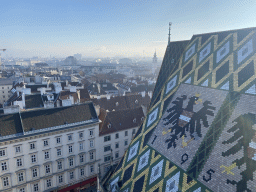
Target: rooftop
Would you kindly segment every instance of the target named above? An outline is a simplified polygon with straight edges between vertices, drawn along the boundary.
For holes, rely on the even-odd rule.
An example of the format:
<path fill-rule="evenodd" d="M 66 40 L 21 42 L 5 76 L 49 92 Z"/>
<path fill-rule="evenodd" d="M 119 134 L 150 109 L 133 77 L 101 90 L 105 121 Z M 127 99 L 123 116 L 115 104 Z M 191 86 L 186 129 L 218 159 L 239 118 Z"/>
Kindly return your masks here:
<path fill-rule="evenodd" d="M 76 123 L 89 121 L 97 119 L 97 115 L 93 106 L 93 102 L 87 102 L 83 104 L 64 107 L 55 108 L 47 109 L 42 109 L 23 112 L 7 115 L 0 115 L 0 132 L 1 136 L 10 136 L 14 134 L 19 134 L 25 132 L 38 131 L 42 131 L 47 128 L 59 127 L 59 128 L 70 125 Z M 22 120 L 22 125 L 21 123 Z"/>
<path fill-rule="evenodd" d="M 256 168 L 256 70 L 256 28 L 243 29 L 194 35 L 189 41 L 170 42 L 167 47 L 152 99 L 149 111 L 145 120 L 136 134 L 121 161 L 106 184 L 109 189 L 115 188 L 121 191 L 187 191 L 195 192 L 228 191 L 255 191 L 256 180 L 255 176 Z"/>
<path fill-rule="evenodd" d="M 100 112 L 104 114 L 99 116 L 99 117 L 102 122 L 101 124 L 100 122 L 100 136 L 103 135 L 120 131 L 125 130 L 131 128 L 137 127 L 141 124 L 144 119 L 144 116 L 143 111 L 141 107 L 138 108 L 128 109 L 116 111 L 106 112 L 103 110 Z"/>

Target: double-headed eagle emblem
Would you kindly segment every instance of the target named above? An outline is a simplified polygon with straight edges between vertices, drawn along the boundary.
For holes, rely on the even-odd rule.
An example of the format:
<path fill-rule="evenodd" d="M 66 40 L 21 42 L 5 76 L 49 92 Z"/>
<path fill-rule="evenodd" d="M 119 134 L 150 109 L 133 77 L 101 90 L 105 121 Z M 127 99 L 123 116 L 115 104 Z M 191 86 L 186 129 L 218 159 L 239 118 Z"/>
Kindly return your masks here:
<path fill-rule="evenodd" d="M 186 108 L 183 108 L 183 103 L 187 98 L 186 94 L 181 96 L 182 97 L 177 97 L 175 101 L 172 102 L 173 106 L 166 111 L 170 114 L 162 120 L 166 121 L 167 122 L 163 124 L 166 126 L 170 126 L 168 128 L 168 132 L 170 132 L 170 138 L 166 139 L 165 143 L 168 143 L 168 150 L 171 146 L 172 147 L 176 148 L 176 141 L 180 138 L 182 138 L 184 144 L 184 137 L 187 137 L 187 134 L 189 134 L 191 138 L 189 142 L 195 139 L 195 138 L 202 137 L 201 131 L 202 127 L 201 122 L 205 128 L 210 126 L 209 125 L 207 119 L 207 115 L 214 116 L 213 110 L 215 110 L 215 107 L 211 106 L 212 102 L 205 100 L 207 101 L 203 102 L 203 106 L 199 111 L 195 112 L 193 108 L 195 107 L 193 106 L 199 103 L 202 103 L 202 99 L 199 98 L 200 94 L 196 94 L 195 96 L 190 97 Z"/>

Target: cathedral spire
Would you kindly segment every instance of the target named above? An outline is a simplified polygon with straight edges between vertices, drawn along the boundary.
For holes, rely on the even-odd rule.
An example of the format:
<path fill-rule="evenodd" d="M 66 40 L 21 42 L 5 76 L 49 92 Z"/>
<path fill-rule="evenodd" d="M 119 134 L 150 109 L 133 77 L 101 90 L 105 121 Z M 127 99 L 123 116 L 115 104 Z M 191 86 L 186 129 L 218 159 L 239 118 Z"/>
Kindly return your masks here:
<path fill-rule="evenodd" d="M 171 39 L 170 35 L 171 36 L 170 30 L 171 32 L 171 27 L 172 23 L 170 21 L 169 23 L 169 28 L 168 41 L 168 46 L 169 44 Z"/>
<path fill-rule="evenodd" d="M 153 64 L 157 64 L 157 58 L 156 49 L 154 55 L 153 60 Z"/>

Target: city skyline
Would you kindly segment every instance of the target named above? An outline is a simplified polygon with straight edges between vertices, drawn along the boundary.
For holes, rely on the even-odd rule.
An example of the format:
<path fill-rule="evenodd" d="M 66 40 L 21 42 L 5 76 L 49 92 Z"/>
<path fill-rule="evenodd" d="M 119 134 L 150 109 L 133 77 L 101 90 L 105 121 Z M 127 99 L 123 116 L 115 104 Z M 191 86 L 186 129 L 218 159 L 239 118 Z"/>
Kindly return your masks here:
<path fill-rule="evenodd" d="M 207 33 L 214 31 L 220 31 L 252 27 L 254 26 L 253 18 L 255 18 L 256 14 L 253 9 L 256 7 L 256 2 L 252 1 L 216 1 L 199 3 L 199 0 L 191 2 L 191 1 L 146 1 L 91 1 L 75 0 L 37 1 L 27 0 L 23 2 L 11 0 L 12 1 L 1 2 L 0 15 L 0 21 L 1 25 L 0 34 L 0 48 L 6 48 L 7 52 L 1 53 L 3 57 L 31 57 L 35 56 L 44 57 L 64 57 L 80 53 L 85 57 L 112 57 L 116 56 L 129 57 L 152 57 L 156 49 L 158 57 L 163 57 L 166 49 L 168 37 L 168 24 L 172 21 L 171 41 L 178 41 L 182 39 L 190 39 L 194 34 Z"/>

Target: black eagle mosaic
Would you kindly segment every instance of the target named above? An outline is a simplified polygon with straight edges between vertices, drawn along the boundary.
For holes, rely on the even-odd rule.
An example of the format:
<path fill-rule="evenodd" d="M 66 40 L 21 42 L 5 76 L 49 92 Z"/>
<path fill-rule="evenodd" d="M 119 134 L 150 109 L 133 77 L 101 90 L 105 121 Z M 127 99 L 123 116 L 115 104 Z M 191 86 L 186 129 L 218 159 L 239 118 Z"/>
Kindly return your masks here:
<path fill-rule="evenodd" d="M 256 87 L 256 28 L 235 30 L 198 35 L 194 35 L 190 41 L 169 42 L 162 66 L 165 70 L 169 67 L 169 74 L 160 71 L 157 85 L 155 89 L 148 114 L 139 132 L 135 136 L 122 161 L 107 183 L 109 191 L 127 191 L 189 192 L 241 192 L 245 191 L 250 192 L 256 191 Z"/>

